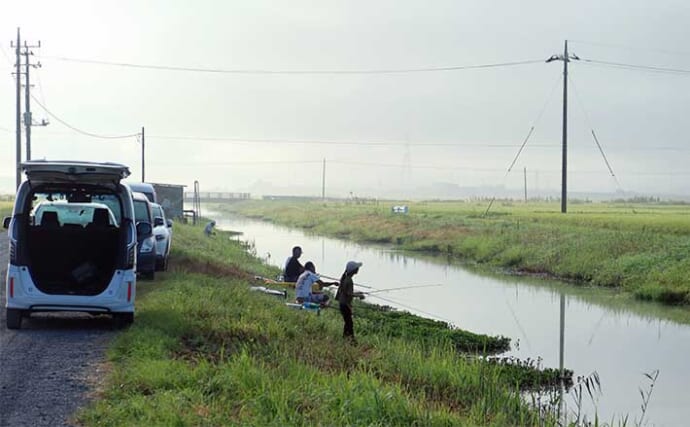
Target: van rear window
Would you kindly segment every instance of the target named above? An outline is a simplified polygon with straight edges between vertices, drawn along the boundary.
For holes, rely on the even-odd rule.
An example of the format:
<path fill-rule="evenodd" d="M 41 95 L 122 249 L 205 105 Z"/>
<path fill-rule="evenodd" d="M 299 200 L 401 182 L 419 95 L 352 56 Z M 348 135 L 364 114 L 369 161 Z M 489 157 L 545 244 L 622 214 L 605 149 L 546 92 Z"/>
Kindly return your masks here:
<path fill-rule="evenodd" d="M 40 225 L 44 213 L 49 211 L 56 212 L 60 225 L 69 224 L 74 224 L 84 226 L 93 221 L 94 212 L 99 209 L 108 209 L 108 221 L 110 225 L 119 226 L 121 222 L 122 214 L 122 209 L 120 201 L 117 195 L 113 194 L 80 194 L 77 196 L 72 192 L 50 191 L 52 192 L 36 192 L 33 194 L 30 212 L 31 220 L 34 225 Z"/>

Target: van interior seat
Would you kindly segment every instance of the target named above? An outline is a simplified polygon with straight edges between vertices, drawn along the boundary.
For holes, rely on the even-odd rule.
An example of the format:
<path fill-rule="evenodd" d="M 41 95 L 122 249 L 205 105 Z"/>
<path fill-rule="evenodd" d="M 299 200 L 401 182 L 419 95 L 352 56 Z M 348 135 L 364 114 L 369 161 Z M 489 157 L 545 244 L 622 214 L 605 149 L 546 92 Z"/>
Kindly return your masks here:
<path fill-rule="evenodd" d="M 57 212 L 51 211 L 47 211 L 42 213 L 41 220 L 41 226 L 45 228 L 56 228 L 60 227 Z"/>
<path fill-rule="evenodd" d="M 105 229 L 111 227 L 110 220 L 107 209 L 103 208 L 96 208 L 93 213 L 93 217 L 91 222 L 86 225 L 86 229 Z"/>

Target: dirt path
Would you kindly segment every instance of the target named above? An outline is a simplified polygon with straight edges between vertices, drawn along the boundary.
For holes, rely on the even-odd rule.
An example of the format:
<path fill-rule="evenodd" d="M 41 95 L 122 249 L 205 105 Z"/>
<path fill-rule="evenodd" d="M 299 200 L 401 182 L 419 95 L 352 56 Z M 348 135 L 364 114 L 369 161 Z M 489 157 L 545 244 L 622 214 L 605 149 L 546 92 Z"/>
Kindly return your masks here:
<path fill-rule="evenodd" d="M 60 426 L 69 425 L 70 418 L 75 411 L 86 404 L 88 390 L 87 377 L 97 375 L 97 365 L 103 361 L 106 344 L 114 335 L 109 317 L 94 317 L 77 314 L 35 314 L 23 321 L 21 330 L 6 330 L 5 308 L 5 279 L 8 251 L 7 232 L 0 232 L 0 268 L 2 272 L 0 283 L 0 426 Z"/>

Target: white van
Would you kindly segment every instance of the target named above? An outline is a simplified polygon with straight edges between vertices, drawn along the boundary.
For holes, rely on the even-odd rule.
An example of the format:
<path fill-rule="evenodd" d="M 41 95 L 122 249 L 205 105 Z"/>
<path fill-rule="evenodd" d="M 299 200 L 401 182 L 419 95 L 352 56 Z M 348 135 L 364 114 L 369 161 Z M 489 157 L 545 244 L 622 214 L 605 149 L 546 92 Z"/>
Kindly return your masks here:
<path fill-rule="evenodd" d="M 152 225 L 148 223 L 135 224 L 131 190 L 120 182 L 130 174 L 128 167 L 121 164 L 59 161 L 31 161 L 21 164 L 27 178 L 18 189 L 12 217 L 5 218 L 3 225 L 9 232 L 10 256 L 6 282 L 6 315 L 8 329 L 19 329 L 23 318 L 32 312 L 51 311 L 71 311 L 110 314 L 118 327 L 133 323 L 136 288 L 136 267 L 137 233 L 150 234 Z"/>

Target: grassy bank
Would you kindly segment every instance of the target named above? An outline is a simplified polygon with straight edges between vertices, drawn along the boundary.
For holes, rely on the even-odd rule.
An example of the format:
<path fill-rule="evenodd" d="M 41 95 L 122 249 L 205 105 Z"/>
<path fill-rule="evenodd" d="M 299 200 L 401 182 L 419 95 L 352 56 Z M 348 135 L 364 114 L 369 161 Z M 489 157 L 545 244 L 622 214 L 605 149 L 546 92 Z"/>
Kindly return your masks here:
<path fill-rule="evenodd" d="M 521 392 L 555 382 L 554 371 L 539 371 L 528 364 L 491 362 L 476 356 L 475 352 L 502 349 L 508 344 L 504 338 L 483 336 L 449 328 L 442 323 L 360 304 L 355 307 L 355 328 L 358 335 L 358 345 L 347 344 L 341 337 L 342 321 L 337 310 L 327 309 L 319 314 L 287 308 L 282 299 L 248 290 L 255 274 L 271 276 L 276 272 L 258 262 L 223 234 L 204 239 L 201 228 L 176 224 L 171 271 L 159 275 L 157 281 L 139 283 L 135 325 L 118 335 L 108 353 L 108 373 L 96 402 L 78 415 L 77 421 L 85 425 L 469 425 L 534 425 L 541 417 L 519 397 Z M 541 416 L 546 425 L 554 424 L 549 415 Z"/>
<path fill-rule="evenodd" d="M 496 202 L 486 215 L 488 203 L 438 202 L 411 203 L 409 214 L 391 214 L 391 203 L 369 204 L 306 202 L 251 201 L 232 205 L 222 205 L 217 208 L 237 210 L 243 214 L 309 230 L 321 234 L 351 239 L 356 241 L 391 244 L 403 249 L 443 253 L 461 259 L 526 273 L 545 274 L 582 284 L 618 288 L 640 299 L 653 300 L 668 304 L 690 305 L 690 218 L 690 205 L 571 204 L 568 214 L 561 214 L 557 204 L 532 204 Z"/>

